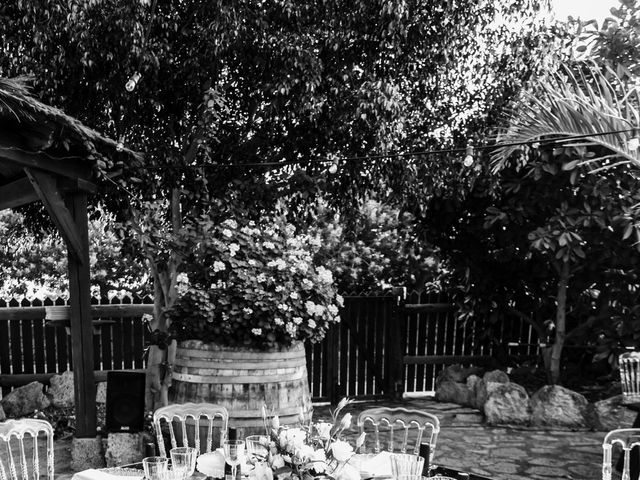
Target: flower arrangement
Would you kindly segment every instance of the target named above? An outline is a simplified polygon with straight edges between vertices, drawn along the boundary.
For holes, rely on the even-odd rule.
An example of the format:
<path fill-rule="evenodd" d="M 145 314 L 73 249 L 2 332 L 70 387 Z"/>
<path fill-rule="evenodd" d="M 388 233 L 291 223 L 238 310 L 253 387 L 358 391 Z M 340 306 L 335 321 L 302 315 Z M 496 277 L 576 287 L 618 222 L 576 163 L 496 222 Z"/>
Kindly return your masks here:
<path fill-rule="evenodd" d="M 258 474 L 256 480 L 272 480 L 269 476 L 269 470 L 280 480 L 298 480 L 321 477 L 328 477 L 337 480 L 360 480 L 359 471 L 348 463 L 353 454 L 363 445 L 365 434 L 360 435 L 353 446 L 343 439 L 344 432 L 350 429 L 351 421 L 351 413 L 346 413 L 341 419 L 339 416 L 343 408 L 352 402 L 347 399 L 343 399 L 331 414 L 332 422 L 319 422 L 292 428 L 280 426 L 277 416 L 269 421 L 265 418 L 265 424 L 270 434 L 268 440 L 269 453 L 267 459 L 270 469 L 263 471 L 262 475 Z"/>
<path fill-rule="evenodd" d="M 313 264 L 313 257 L 321 244 L 317 237 L 296 233 L 294 227 L 277 218 L 266 218 L 258 223 L 238 218 L 217 222 L 200 219 L 196 227 L 189 230 L 183 246 L 187 254 L 177 284 L 178 300 L 165 312 L 171 323 L 171 332 L 178 340 L 193 339 L 218 342 L 230 346 L 240 346 L 264 349 L 290 345 L 298 341 L 318 342 L 323 338 L 330 325 L 339 321 L 338 309 L 344 300 L 335 291 L 332 272 L 322 266 Z"/>

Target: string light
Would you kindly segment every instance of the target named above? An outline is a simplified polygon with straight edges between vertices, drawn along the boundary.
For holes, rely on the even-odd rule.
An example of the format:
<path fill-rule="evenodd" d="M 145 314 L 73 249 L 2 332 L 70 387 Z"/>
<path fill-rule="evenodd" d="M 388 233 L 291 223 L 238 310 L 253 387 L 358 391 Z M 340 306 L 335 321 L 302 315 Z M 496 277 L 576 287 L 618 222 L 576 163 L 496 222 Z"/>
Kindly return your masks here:
<path fill-rule="evenodd" d="M 122 152 L 124 149 L 124 140 L 125 140 L 123 135 L 121 135 L 116 145 L 116 149 L 118 152 Z"/>
<path fill-rule="evenodd" d="M 329 169 L 329 173 L 333 174 L 337 173 L 338 167 L 337 162 L 334 161 L 330 166 Z"/>
<path fill-rule="evenodd" d="M 141 77 L 141 75 L 139 72 L 135 72 L 129 79 L 126 84 L 125 88 L 128 92 L 132 92 L 136 87 Z"/>
<path fill-rule="evenodd" d="M 463 161 L 463 165 L 468 168 L 472 166 L 474 162 L 474 148 L 473 143 L 469 142 L 466 148 L 465 153 L 465 157 Z"/>

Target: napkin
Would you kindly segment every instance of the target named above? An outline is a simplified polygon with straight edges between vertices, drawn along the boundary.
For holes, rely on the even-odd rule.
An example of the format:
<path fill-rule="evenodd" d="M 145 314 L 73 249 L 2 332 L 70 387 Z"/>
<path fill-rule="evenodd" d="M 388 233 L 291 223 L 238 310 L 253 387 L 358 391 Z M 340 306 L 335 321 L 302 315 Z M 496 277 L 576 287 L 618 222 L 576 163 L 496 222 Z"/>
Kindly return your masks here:
<path fill-rule="evenodd" d="M 391 459 L 391 452 L 384 451 L 374 456 L 367 455 L 361 460 L 358 467 L 363 478 L 370 477 L 388 477 L 392 476 Z"/>
<path fill-rule="evenodd" d="M 72 480 L 121 480 L 125 477 L 130 480 L 140 480 L 144 478 L 144 474 L 141 470 L 139 476 L 133 476 L 129 474 L 121 476 L 113 473 L 109 473 L 101 470 L 95 469 L 88 469 L 77 473 L 73 475 Z"/>

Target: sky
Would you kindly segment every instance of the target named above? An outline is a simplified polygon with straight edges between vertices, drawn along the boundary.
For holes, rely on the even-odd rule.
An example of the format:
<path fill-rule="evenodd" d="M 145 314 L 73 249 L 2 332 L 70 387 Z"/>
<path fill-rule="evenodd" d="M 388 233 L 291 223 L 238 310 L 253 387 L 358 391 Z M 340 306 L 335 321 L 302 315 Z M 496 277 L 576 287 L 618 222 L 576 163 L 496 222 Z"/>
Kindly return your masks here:
<path fill-rule="evenodd" d="M 600 26 L 605 17 L 610 16 L 609 12 L 611 7 L 616 7 L 620 5 L 619 0 L 552 0 L 557 19 L 564 19 L 568 16 L 579 17 L 584 20 L 589 20 L 594 18 L 598 20 Z"/>

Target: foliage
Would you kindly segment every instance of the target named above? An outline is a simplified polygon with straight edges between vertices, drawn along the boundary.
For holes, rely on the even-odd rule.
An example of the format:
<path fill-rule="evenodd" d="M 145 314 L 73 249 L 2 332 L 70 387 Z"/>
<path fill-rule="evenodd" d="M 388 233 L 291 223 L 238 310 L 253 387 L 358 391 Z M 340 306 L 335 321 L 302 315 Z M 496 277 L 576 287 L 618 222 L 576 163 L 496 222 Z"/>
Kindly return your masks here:
<path fill-rule="evenodd" d="M 338 306 L 342 304 L 342 298 L 335 293 L 332 273 L 321 265 L 313 265 L 312 258 L 320 244 L 320 239 L 304 234 L 295 234 L 295 228 L 275 218 L 263 218 L 259 223 L 240 217 L 226 220 L 220 223 L 202 215 L 193 227 L 185 230 L 184 251 L 187 256 L 178 285 L 179 298 L 167 312 L 172 330 L 179 339 L 196 339 L 219 342 L 232 346 L 248 346 L 258 348 L 271 348 L 306 340 L 314 342 L 321 340 L 331 324 L 339 321 Z"/>
<path fill-rule="evenodd" d="M 562 340 L 575 345 L 590 346 L 595 350 L 602 350 L 604 345 L 601 335 L 614 326 L 610 318 L 625 317 L 640 327 L 635 307 L 640 285 L 635 271 L 639 261 L 640 219 L 633 208 L 640 200 L 640 182 L 631 170 L 621 167 L 593 175 L 574 161 L 586 152 L 582 147 L 541 147 L 530 152 L 526 163 L 513 161 L 500 171 L 496 183 L 477 184 L 470 197 L 462 201 L 454 199 L 433 201 L 428 227 L 432 241 L 441 248 L 445 265 L 454 273 L 449 280 L 464 317 L 485 317 L 490 322 L 500 316 L 516 316 L 529 322 L 543 342 L 562 334 Z M 561 365 L 556 365 L 554 382 L 558 380 Z M 547 358 L 547 367 L 551 369 L 551 359 Z M 566 313 L 566 329 L 562 323 Z M 561 293 L 567 297 L 563 304 Z"/>
<path fill-rule="evenodd" d="M 65 243 L 58 234 L 44 229 L 28 232 L 23 227 L 25 216 L 21 213 L 5 210 L 0 213 L 0 235 L 5 241 L 0 248 L 0 270 L 2 274 L 0 286 L 0 298 L 12 298 L 22 296 L 29 298 L 58 297 L 67 295 L 67 251 Z M 92 212 L 89 223 L 90 265 L 92 272 L 92 288 L 97 296 L 108 296 L 126 291 L 142 294 L 147 292 L 145 283 L 146 273 L 143 266 L 123 262 L 121 239 L 117 232 L 114 216 L 98 205 Z"/>
<path fill-rule="evenodd" d="M 321 239 L 321 245 L 316 257 L 316 262 L 323 265 L 333 273 L 338 291 L 342 293 L 378 293 L 390 288 L 401 286 L 416 289 L 423 289 L 427 283 L 433 282 L 438 273 L 438 256 L 434 249 L 415 241 L 411 226 L 412 218 L 407 213 L 401 220 L 399 210 L 372 199 L 363 202 L 358 211 L 347 216 L 336 212 L 323 205 L 318 206 L 310 226 L 311 231 L 317 233 Z"/>

